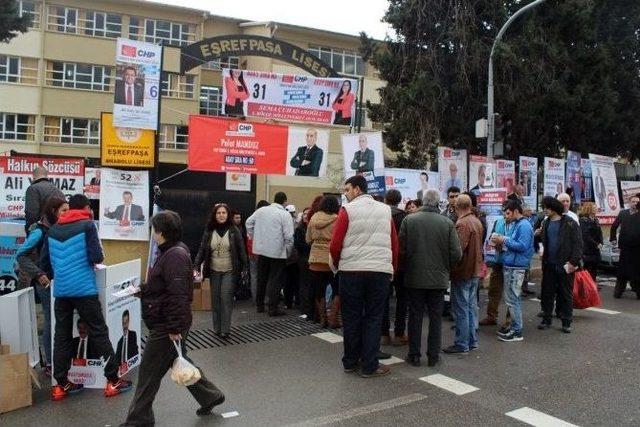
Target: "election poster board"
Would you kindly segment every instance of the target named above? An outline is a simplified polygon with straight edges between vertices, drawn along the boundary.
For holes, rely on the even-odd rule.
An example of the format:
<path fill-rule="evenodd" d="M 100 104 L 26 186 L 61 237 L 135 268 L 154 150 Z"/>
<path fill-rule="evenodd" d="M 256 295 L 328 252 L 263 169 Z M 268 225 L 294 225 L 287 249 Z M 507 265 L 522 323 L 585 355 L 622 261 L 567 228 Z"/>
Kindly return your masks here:
<path fill-rule="evenodd" d="M 524 200 L 526 204 L 530 206 L 536 211 L 538 204 L 537 193 L 538 195 L 538 159 L 534 157 L 520 156 L 519 159 L 519 184 L 523 185 L 524 193 Z"/>
<path fill-rule="evenodd" d="M 160 92 L 160 86 L 162 46 L 155 44 L 121 38 L 117 38 L 116 47 L 116 75 L 114 95 L 113 118 L 113 125 L 116 127 L 157 130 L 158 126 L 158 103 Z"/>
<path fill-rule="evenodd" d="M 495 221 L 503 215 L 502 210 L 502 206 L 507 196 L 507 192 L 503 187 L 498 189 L 481 189 L 478 198 L 478 208 L 485 213 L 487 225 L 487 234 L 484 243 L 484 247 L 483 251 L 485 255 L 496 255 L 496 247 L 490 241 L 491 234 L 493 233 Z"/>
<path fill-rule="evenodd" d="M 385 169 L 379 169 L 372 171 L 365 171 L 360 174 L 366 179 L 368 189 L 367 193 L 373 196 L 383 196 L 386 192 Z"/>
<path fill-rule="evenodd" d="M 439 188 L 445 198 L 447 189 L 453 186 L 459 187 L 461 191 L 466 191 L 467 187 L 467 150 L 463 149 L 454 149 L 447 147 L 438 147 L 438 167 L 440 183 Z"/>
<path fill-rule="evenodd" d="M 393 189 L 399 190 L 402 196 L 402 200 L 399 207 L 403 209 L 406 203 L 412 200 L 418 199 L 422 200 L 423 196 L 427 190 L 432 189 L 439 190 L 439 178 L 437 172 L 428 171 L 416 169 L 385 168 L 385 174 L 386 190 Z"/>
<path fill-rule="evenodd" d="M 591 164 L 593 185 L 595 200 L 598 210 L 598 218 L 602 224 L 612 224 L 620 211 L 620 202 L 616 174 L 614 164 L 614 158 L 595 154 L 589 153 L 589 159 Z"/>
<path fill-rule="evenodd" d="M 471 155 L 469 161 L 469 187 L 471 192 L 478 196 L 481 189 L 495 188 L 495 163 L 490 159 L 484 156 Z"/>
<path fill-rule="evenodd" d="M 227 115 L 256 117 L 289 122 L 300 122 L 329 125 L 355 126 L 356 117 L 356 99 L 358 92 L 358 80 L 345 78 L 325 78 L 309 76 L 287 75 L 268 72 L 232 69 L 222 69 L 223 85 L 223 113 Z"/>
<path fill-rule="evenodd" d="M 155 165 L 155 132 L 151 130 L 140 129 L 128 127 L 115 127 L 113 124 L 113 113 L 101 113 L 101 165 L 107 167 L 142 168 L 153 168 Z"/>
<path fill-rule="evenodd" d="M 543 196 L 548 196 L 555 197 L 559 194 L 564 193 L 565 173 L 565 163 L 563 159 L 544 157 L 544 177 Z"/>
<path fill-rule="evenodd" d="M 227 172 L 225 179 L 225 189 L 228 191 L 251 191 L 251 174 L 245 173 L 231 172 Z"/>
<path fill-rule="evenodd" d="M 149 186 L 148 171 L 130 171 L 102 168 L 101 175 L 100 207 L 99 224 L 99 234 L 101 239 L 146 241 L 149 237 Z"/>
<path fill-rule="evenodd" d="M 516 182 L 515 161 L 500 159 L 495 161 L 496 167 L 496 188 L 502 188 L 506 189 L 506 194 L 513 194 Z"/>
<path fill-rule="evenodd" d="M 25 193 L 33 178 L 33 170 L 40 165 L 48 171 L 48 178 L 68 197 L 74 194 L 82 193 L 84 184 L 84 160 L 80 159 L 10 156 L 12 157 L 0 157 L 0 183 L 3 195 L 0 199 L 0 218 L 11 218 L 24 217 Z"/>
<path fill-rule="evenodd" d="M 92 200 L 99 200 L 100 194 L 100 190 L 101 172 L 100 168 L 86 167 L 85 170 L 85 175 L 83 191 L 85 196 Z"/>
<path fill-rule="evenodd" d="M 349 177 L 366 172 L 371 172 L 378 171 L 375 176 L 382 176 L 384 180 L 384 161 L 382 132 L 367 132 L 365 133 L 342 134 L 341 137 L 345 177 Z"/>
<path fill-rule="evenodd" d="M 290 126 L 288 129 L 287 152 L 286 175 L 291 176 L 320 177 L 326 176 L 326 172 L 328 155 L 330 134 L 328 130 L 314 127 L 302 127 Z"/>
<path fill-rule="evenodd" d="M 581 185 L 583 172 L 581 159 L 581 155 L 579 152 L 571 151 L 567 151 L 566 176 L 565 187 L 573 189 L 573 203 L 580 204 L 582 199 L 582 190 Z"/>
<path fill-rule="evenodd" d="M 0 295 L 11 293 L 18 289 L 19 279 L 15 267 L 17 251 L 24 242 L 26 236 L 24 226 L 24 222 L 20 221 L 8 221 L 0 220 Z"/>
<path fill-rule="evenodd" d="M 639 194 L 640 194 L 640 181 L 621 181 L 622 198 L 623 202 L 624 209 L 631 209 L 630 200 L 631 198 Z"/>
<path fill-rule="evenodd" d="M 581 200 L 587 200 L 594 201 L 593 187 L 592 176 L 591 164 L 589 159 L 581 159 L 582 174 L 581 179 L 580 185 L 581 191 Z"/>

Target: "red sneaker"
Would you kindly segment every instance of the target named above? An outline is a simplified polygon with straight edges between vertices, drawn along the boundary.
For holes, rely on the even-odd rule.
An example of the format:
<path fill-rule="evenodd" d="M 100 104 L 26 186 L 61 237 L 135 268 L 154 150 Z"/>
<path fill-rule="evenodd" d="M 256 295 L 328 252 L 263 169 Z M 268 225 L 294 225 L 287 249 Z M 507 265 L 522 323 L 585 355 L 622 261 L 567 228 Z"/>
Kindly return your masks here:
<path fill-rule="evenodd" d="M 132 387 L 132 382 L 120 379 L 114 381 L 108 381 L 106 386 L 104 392 L 105 397 L 113 397 L 130 390 Z"/>
<path fill-rule="evenodd" d="M 63 385 L 56 385 L 52 387 L 51 396 L 51 400 L 58 401 L 62 400 L 71 394 L 75 394 L 83 390 L 84 386 L 81 384 L 76 384 L 68 381 Z"/>

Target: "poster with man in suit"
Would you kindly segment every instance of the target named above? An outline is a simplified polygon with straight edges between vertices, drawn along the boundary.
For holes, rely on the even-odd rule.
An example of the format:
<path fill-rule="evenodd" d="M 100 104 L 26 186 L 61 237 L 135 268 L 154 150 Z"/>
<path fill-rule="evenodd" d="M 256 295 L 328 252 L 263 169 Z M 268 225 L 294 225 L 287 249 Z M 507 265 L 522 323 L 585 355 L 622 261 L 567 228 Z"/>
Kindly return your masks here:
<path fill-rule="evenodd" d="M 130 311 L 127 309 L 122 312 L 122 335 L 117 343 L 115 355 L 120 367 L 119 369 L 120 375 L 124 375 L 129 370 L 128 363 L 129 360 L 135 357 L 139 354 L 137 339 L 137 333 L 130 329 Z"/>
<path fill-rule="evenodd" d="M 349 134 L 342 134 L 342 144 L 345 175 L 347 177 L 366 172 L 372 172 L 379 171 L 384 169 L 384 162 L 382 136 L 382 132 L 367 132 L 369 133 Z"/>
<path fill-rule="evenodd" d="M 614 163 L 615 159 L 612 157 L 604 156 L 590 153 L 588 157 L 591 165 L 593 185 L 595 200 L 598 210 L 598 218 L 602 224 L 612 224 L 615 219 L 619 214 L 621 207 L 616 174 Z"/>
<path fill-rule="evenodd" d="M 134 65 L 126 65 L 119 68 L 120 79 L 116 80 L 115 87 L 114 103 L 116 104 L 140 107 L 143 107 L 144 99 L 144 77 L 140 78 L 138 76 L 138 68 Z"/>
<path fill-rule="evenodd" d="M 328 148 L 329 135 L 327 131 L 314 128 L 289 127 L 288 134 L 288 152 L 289 162 L 286 173 L 288 175 L 315 177 L 322 177 L 326 175 L 326 155 Z M 304 138 L 304 145 L 300 144 Z"/>
<path fill-rule="evenodd" d="M 101 181 L 100 202 L 101 210 L 99 218 L 99 234 L 101 239 L 130 240 L 148 240 L 148 215 L 149 209 L 148 194 L 148 171 L 129 171 L 106 168 L 101 169 Z"/>

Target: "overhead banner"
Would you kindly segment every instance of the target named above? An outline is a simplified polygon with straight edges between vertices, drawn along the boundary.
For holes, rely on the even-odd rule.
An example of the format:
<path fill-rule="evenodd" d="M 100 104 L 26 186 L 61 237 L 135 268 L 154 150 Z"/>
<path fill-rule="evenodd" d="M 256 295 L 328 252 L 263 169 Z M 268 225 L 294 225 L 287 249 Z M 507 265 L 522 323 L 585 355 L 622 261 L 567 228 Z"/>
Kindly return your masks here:
<path fill-rule="evenodd" d="M 116 55 L 116 75 L 113 114 L 113 125 L 117 127 L 157 130 L 158 108 L 158 102 L 160 93 L 161 61 L 162 46 L 155 44 L 121 38 L 118 37 Z"/>
<path fill-rule="evenodd" d="M 366 132 L 368 133 L 342 134 L 341 137 L 345 177 L 348 177 L 366 172 L 380 171 L 384 170 L 383 140 L 382 142 L 382 132 Z M 384 178 L 384 172 L 378 174 Z"/>
<path fill-rule="evenodd" d="M 538 188 L 537 190 L 538 180 L 538 159 L 534 157 L 519 156 L 519 184 L 523 185 L 524 193 L 524 201 L 535 210 L 537 209 L 537 196 Z"/>
<path fill-rule="evenodd" d="M 573 195 L 572 202 L 580 205 L 582 198 L 582 189 L 581 184 L 583 181 L 583 172 L 581 159 L 581 155 L 579 152 L 571 151 L 567 151 L 566 178 L 565 182 L 566 188 L 573 188 Z"/>
<path fill-rule="evenodd" d="M 640 181 L 620 181 L 622 193 L 623 205 L 625 209 L 630 209 L 630 200 L 631 198 L 640 194 Z"/>
<path fill-rule="evenodd" d="M 101 168 L 101 177 L 99 233 L 101 239 L 146 241 L 149 237 L 149 186 L 148 171 L 127 171 L 108 168 Z"/>
<path fill-rule="evenodd" d="M 438 167 L 440 183 L 439 188 L 445 198 L 447 189 L 453 186 L 457 187 L 462 191 L 467 191 L 467 151 L 464 149 L 457 150 L 446 147 L 438 147 Z"/>
<path fill-rule="evenodd" d="M 620 206 L 618 188 L 616 174 L 614 164 L 614 158 L 590 153 L 588 154 L 591 165 L 594 194 L 595 196 L 595 202 L 598 208 L 598 217 L 601 223 L 606 224 L 612 224 L 620 211 Z"/>
<path fill-rule="evenodd" d="M 80 159 L 26 157 L 12 156 L 10 157 L 0 157 L 0 183 L 3 195 L 0 199 L 0 218 L 7 218 L 24 217 L 24 204 L 26 191 L 33 179 L 33 171 L 38 165 L 48 170 L 48 178 L 67 196 L 83 192 L 84 180 L 84 160 Z"/>
<path fill-rule="evenodd" d="M 281 125 L 251 123 L 230 119 L 205 116 L 189 116 L 188 170 L 215 172 L 236 172 L 256 174 L 270 174 L 315 177 L 325 176 L 329 139 L 329 131 L 313 127 L 292 127 Z"/>
<path fill-rule="evenodd" d="M 413 169 L 385 168 L 385 174 L 386 190 L 393 189 L 399 190 L 402 196 L 401 209 L 409 201 L 417 199 L 421 200 L 428 189 L 433 189 L 439 190 L 439 181 L 438 172 Z"/>
<path fill-rule="evenodd" d="M 515 172 L 515 161 L 500 159 L 496 161 L 496 188 L 502 188 L 506 189 L 506 194 L 512 194 L 514 191 L 514 187 L 516 183 Z"/>
<path fill-rule="evenodd" d="M 155 131 L 132 128 L 118 127 L 113 126 L 113 114 L 109 113 L 101 113 L 101 165 L 106 167 L 143 168 L 153 168 L 155 165 Z"/>
<path fill-rule="evenodd" d="M 356 117 L 356 99 L 358 92 L 358 79 L 328 78 L 294 75 L 286 75 L 268 72 L 232 69 L 224 69 L 222 73 L 223 81 L 223 113 L 228 115 L 256 117 L 277 120 L 329 125 L 355 126 Z"/>
<path fill-rule="evenodd" d="M 592 201 L 594 200 L 593 189 L 592 175 L 591 164 L 589 159 L 581 159 L 582 174 L 580 187 L 581 189 L 581 200 L 587 200 Z"/>
<path fill-rule="evenodd" d="M 544 180 L 543 195 L 555 197 L 559 194 L 564 193 L 565 173 L 565 167 L 563 159 L 544 157 Z"/>
<path fill-rule="evenodd" d="M 489 189 L 495 187 L 495 163 L 490 159 L 484 156 L 476 156 L 474 155 L 470 157 L 469 166 L 469 185 L 470 191 L 478 197 L 481 189 Z"/>

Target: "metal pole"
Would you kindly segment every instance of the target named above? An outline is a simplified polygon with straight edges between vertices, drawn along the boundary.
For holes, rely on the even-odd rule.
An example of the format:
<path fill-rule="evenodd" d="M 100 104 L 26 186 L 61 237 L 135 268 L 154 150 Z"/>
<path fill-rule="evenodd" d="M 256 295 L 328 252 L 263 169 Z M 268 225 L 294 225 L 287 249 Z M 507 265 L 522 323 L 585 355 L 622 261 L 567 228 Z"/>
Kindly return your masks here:
<path fill-rule="evenodd" d="M 359 104 L 357 118 L 357 133 L 361 133 L 361 127 L 363 119 L 364 114 L 363 113 L 363 103 L 364 81 L 364 77 L 361 77 L 360 80 L 359 85 L 360 83 L 359 92 Z"/>
<path fill-rule="evenodd" d="M 497 35 L 492 46 L 489 59 L 488 68 L 487 108 L 487 157 L 492 158 L 493 156 L 493 145 L 495 137 L 494 106 L 494 95 L 493 72 L 493 56 L 497 44 L 502 38 L 508 27 L 521 15 L 527 11 L 545 2 L 545 0 L 535 0 L 520 9 L 509 18 L 500 30 Z"/>
<path fill-rule="evenodd" d="M 152 196 L 152 205 L 157 202 L 157 197 L 160 193 L 159 185 L 160 175 L 159 152 L 159 137 L 161 130 L 161 112 L 162 90 L 162 77 L 164 62 L 164 40 L 161 43 L 160 70 L 160 74 L 158 92 L 157 119 L 157 124 L 154 139 L 154 168 L 152 172 L 152 177 L 151 182 L 154 184 L 151 186 Z"/>

